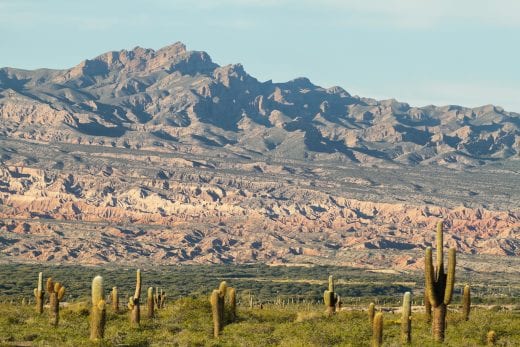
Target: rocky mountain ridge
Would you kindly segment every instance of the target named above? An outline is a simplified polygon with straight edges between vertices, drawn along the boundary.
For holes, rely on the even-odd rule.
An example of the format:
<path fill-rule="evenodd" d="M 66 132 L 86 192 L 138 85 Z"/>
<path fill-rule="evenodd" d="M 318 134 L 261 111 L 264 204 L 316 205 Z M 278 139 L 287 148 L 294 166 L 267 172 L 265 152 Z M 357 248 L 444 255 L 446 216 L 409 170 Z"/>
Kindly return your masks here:
<path fill-rule="evenodd" d="M 520 115 L 491 105 L 474 108 L 455 106 L 413 107 L 395 100 L 380 101 L 351 95 L 341 87 L 321 88 L 303 77 L 284 83 L 260 82 L 245 72 L 241 64 L 217 66 L 205 52 L 188 51 L 181 42 L 158 50 L 138 48 L 106 53 L 66 70 L 38 70 L 0 69 L 0 251 L 4 260 L 65 262 L 95 264 L 107 262 L 136 263 L 153 259 L 156 263 L 263 262 L 274 264 L 319 263 L 368 267 L 420 268 L 423 248 L 432 242 L 435 222 L 445 219 L 448 243 L 458 248 L 464 268 L 485 271 L 501 270 L 520 272 L 520 250 L 519 133 Z"/>
<path fill-rule="evenodd" d="M 379 101 L 351 95 L 341 87 L 321 88 L 303 77 L 284 83 L 260 82 L 248 74 L 240 64 L 217 66 L 205 52 L 188 51 L 182 43 L 155 50 L 137 47 L 132 50 L 106 53 L 66 70 L 46 70 L 27 71 L 8 68 L 0 69 L 0 134 L 35 140 L 94 144 L 133 148 L 154 147 L 168 151 L 225 152 L 229 156 L 255 156 L 303 160 L 323 160 L 369 164 L 376 163 L 433 164 L 457 167 L 473 166 L 518 156 L 520 141 L 520 115 L 492 105 L 472 108 L 451 105 L 416 107 L 394 100 Z"/>

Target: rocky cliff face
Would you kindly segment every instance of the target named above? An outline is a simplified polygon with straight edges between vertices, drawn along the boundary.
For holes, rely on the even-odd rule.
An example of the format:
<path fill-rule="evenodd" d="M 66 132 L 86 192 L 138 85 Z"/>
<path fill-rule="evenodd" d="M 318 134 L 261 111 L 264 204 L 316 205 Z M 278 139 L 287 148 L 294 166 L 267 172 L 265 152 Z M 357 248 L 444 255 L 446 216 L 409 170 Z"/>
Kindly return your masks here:
<path fill-rule="evenodd" d="M 260 82 L 246 73 L 241 65 L 217 66 L 206 53 L 189 51 L 180 43 L 158 50 L 136 48 L 130 51 L 110 52 L 69 69 L 26 71 L 8 68 L 0 69 L 0 247 L 7 258 L 88 263 L 112 261 L 132 262 L 150 258 L 163 263 L 188 262 L 209 262 L 330 263 L 360 266 L 420 267 L 421 250 L 432 241 L 435 221 L 444 218 L 449 232 L 448 242 L 465 254 L 520 255 L 519 175 L 520 115 L 491 105 L 473 109 L 455 106 L 417 108 L 392 100 L 381 101 L 353 96 L 340 87 L 322 88 L 302 77 L 286 83 Z M 487 265 L 467 260 L 474 268 Z"/>

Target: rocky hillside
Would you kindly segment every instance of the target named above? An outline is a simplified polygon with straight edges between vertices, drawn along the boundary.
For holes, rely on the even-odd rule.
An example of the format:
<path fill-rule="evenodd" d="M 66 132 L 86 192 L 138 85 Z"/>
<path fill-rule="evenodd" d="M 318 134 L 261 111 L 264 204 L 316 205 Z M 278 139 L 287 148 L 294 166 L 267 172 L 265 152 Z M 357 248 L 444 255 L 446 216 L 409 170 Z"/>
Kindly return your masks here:
<path fill-rule="evenodd" d="M 471 269 L 520 271 L 516 256 L 520 255 L 520 200 L 519 183 L 520 115 L 495 107 L 428 106 L 419 108 L 393 100 L 380 101 L 354 96 L 340 87 L 322 88 L 302 77 L 286 83 L 260 82 L 246 73 L 241 65 L 217 66 L 206 53 L 187 51 L 182 43 L 156 50 L 137 48 L 130 51 L 110 52 L 66 70 L 36 70 L 0 69 L 0 250 L 5 259 L 87 263 L 156 261 L 161 263 L 202 262 L 325 263 L 368 267 L 379 266 L 414 269 L 420 267 L 422 250 L 431 242 L 435 221 L 445 218 L 449 242 L 463 254 L 462 265 Z"/>

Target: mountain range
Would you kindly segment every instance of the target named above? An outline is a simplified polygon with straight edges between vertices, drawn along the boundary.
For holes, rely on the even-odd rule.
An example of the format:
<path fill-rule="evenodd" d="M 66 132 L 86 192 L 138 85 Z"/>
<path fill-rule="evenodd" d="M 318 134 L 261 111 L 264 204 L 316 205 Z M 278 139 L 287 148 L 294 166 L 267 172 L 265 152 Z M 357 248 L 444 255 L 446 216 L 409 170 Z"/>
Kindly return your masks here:
<path fill-rule="evenodd" d="M 144 261 L 151 258 L 163 263 L 208 262 L 326 263 L 355 266 L 392 266 L 405 269 L 421 267 L 420 251 L 431 241 L 436 220 L 444 219 L 449 234 L 448 241 L 469 257 L 465 261 L 468 268 L 491 269 L 503 260 L 485 260 L 487 255 L 506 255 L 508 271 L 520 271 L 520 263 L 508 256 L 520 255 L 519 165 L 520 135 L 520 115 L 492 105 L 473 108 L 452 105 L 415 107 L 403 102 L 353 96 L 341 87 L 323 88 L 302 77 L 283 83 L 261 82 L 247 73 L 241 64 L 218 66 L 206 52 L 190 51 L 180 42 L 157 50 L 140 48 L 109 52 L 65 70 L 0 68 L 0 249 L 5 259 L 91 263 Z"/>

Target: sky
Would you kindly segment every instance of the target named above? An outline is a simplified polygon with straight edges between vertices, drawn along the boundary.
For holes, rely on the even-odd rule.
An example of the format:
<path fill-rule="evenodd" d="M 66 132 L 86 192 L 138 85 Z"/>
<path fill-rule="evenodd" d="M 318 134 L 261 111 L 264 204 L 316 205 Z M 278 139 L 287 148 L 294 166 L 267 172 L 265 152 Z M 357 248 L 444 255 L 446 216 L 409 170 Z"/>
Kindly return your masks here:
<path fill-rule="evenodd" d="M 242 63 L 247 72 L 261 81 L 270 80 L 281 82 L 304 76 L 316 84 L 326 87 L 339 85 L 352 94 L 380 99 L 396 98 L 413 106 L 458 104 L 473 107 L 488 104 L 499 105 L 510 111 L 520 112 L 520 1 L 514 0 L 240 0 L 95 0 L 83 1 L 61 0 L 0 0 L 0 66 L 32 69 L 44 67 L 64 69 L 108 51 L 131 49 L 136 46 L 157 49 L 181 40 L 188 49 L 206 51 L 217 64 Z"/>

